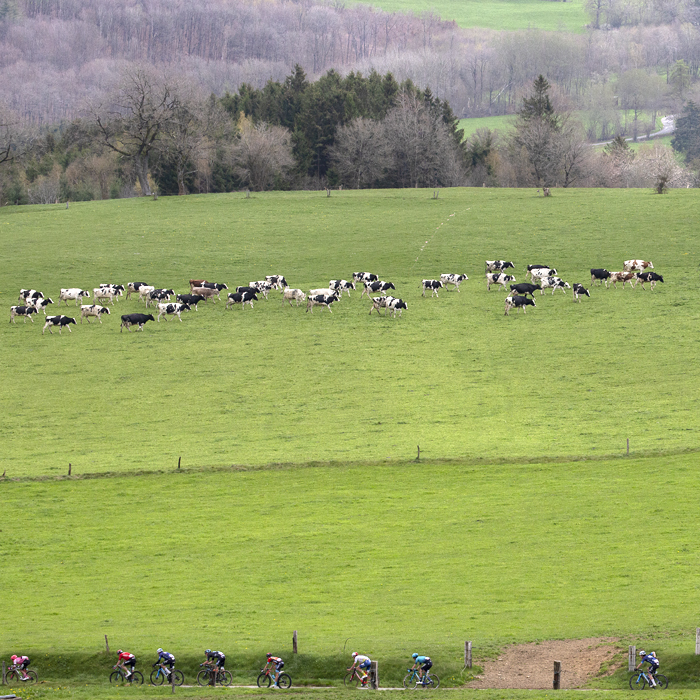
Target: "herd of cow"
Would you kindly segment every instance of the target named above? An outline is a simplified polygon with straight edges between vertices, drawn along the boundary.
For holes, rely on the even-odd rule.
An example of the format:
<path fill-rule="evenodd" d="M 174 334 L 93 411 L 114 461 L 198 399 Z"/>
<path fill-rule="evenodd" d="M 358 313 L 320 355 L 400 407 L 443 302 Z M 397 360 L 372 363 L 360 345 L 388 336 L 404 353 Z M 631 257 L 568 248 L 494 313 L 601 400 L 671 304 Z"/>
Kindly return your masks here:
<path fill-rule="evenodd" d="M 271 289 L 281 290 L 283 302 L 299 304 L 306 301 L 306 311 L 312 313 L 314 306 L 325 306 L 332 314 L 331 305 L 339 300 L 343 293 L 356 289 L 358 284 L 364 286 L 360 299 L 366 294 L 372 303 L 369 313 L 383 309 L 385 315 L 400 316 L 408 305 L 401 299 L 385 293 L 396 289 L 393 283 L 380 280 L 377 275 L 365 272 L 355 272 L 350 280 L 331 280 L 326 288 L 313 289 L 306 293 L 296 288 L 290 288 L 283 275 L 271 275 L 262 280 L 238 287 L 228 295 L 226 307 L 251 305 L 262 295 L 266 300 Z M 102 284 L 93 290 L 94 304 L 81 304 L 81 321 L 95 317 L 102 323 L 101 316 L 110 312 L 103 302 L 113 302 L 125 293 L 128 300 L 132 294 L 145 302 L 147 308 L 153 304 L 157 310 L 157 319 L 150 313 L 122 314 L 120 333 L 125 328 L 130 331 L 132 324 L 142 330 L 147 321 L 159 320 L 165 316 L 177 316 L 180 321 L 182 311 L 196 310 L 201 301 L 221 299 L 221 292 L 228 289 L 226 284 L 190 279 L 190 293 L 176 295 L 173 289 L 162 289 L 140 282 L 132 282 L 125 286 L 118 284 Z M 505 287 L 510 283 L 510 293 L 505 300 L 505 316 L 511 310 L 535 305 L 534 293 L 537 289 L 543 295 L 545 289 L 560 290 L 572 289 L 574 301 L 580 301 L 580 296 L 590 296 L 590 292 L 580 283 L 569 284 L 558 277 L 556 269 L 546 265 L 527 265 L 527 275 L 532 282 L 515 283 L 515 277 L 504 271 L 515 266 L 513 262 L 502 260 L 486 260 L 487 291 L 494 285 Z M 623 271 L 611 272 L 602 268 L 591 268 L 591 285 L 597 283 L 631 285 L 650 283 L 652 292 L 657 282 L 664 282 L 663 277 L 651 271 L 653 264 L 647 260 L 625 260 Z M 46 315 L 47 306 L 54 301 L 35 289 L 21 289 L 19 299 L 24 304 L 11 307 L 10 321 L 14 323 L 17 315 L 33 322 L 32 315 L 42 310 L 46 318 L 42 333 L 55 327 L 60 331 L 76 323 L 74 318 L 63 315 Z M 430 290 L 432 296 L 439 296 L 437 291 L 450 285 L 459 292 L 460 283 L 468 279 L 466 274 L 446 273 L 435 279 L 422 279 L 422 297 Z M 90 298 L 90 291 L 77 288 L 65 288 L 60 290 L 57 306 L 63 302 L 74 301 L 77 307 L 82 299 Z"/>

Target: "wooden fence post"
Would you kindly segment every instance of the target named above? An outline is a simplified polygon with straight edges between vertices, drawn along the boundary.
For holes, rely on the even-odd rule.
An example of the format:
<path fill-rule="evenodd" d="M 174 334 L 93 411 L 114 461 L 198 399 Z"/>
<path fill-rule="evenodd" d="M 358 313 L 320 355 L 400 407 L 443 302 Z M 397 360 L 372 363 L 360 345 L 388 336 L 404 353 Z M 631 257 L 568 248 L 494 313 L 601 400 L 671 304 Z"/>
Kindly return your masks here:
<path fill-rule="evenodd" d="M 695 655 L 700 655 L 700 628 L 696 628 L 696 638 Z"/>
<path fill-rule="evenodd" d="M 110 652 L 108 641 L 108 637 L 106 633 L 105 635 L 106 653 L 109 654 Z"/>
<path fill-rule="evenodd" d="M 2 685 L 6 685 L 6 665 L 4 659 L 2 662 Z"/>
<path fill-rule="evenodd" d="M 296 629 L 293 633 L 293 653 L 296 654 L 298 653 L 297 632 Z"/>
<path fill-rule="evenodd" d="M 636 646 L 630 644 L 628 654 L 628 671 L 634 671 L 636 664 Z"/>
<path fill-rule="evenodd" d="M 561 661 L 554 661 L 553 689 L 560 689 L 561 671 Z"/>
<path fill-rule="evenodd" d="M 373 660 L 370 667 L 370 682 L 372 689 L 379 689 L 378 662 Z"/>
<path fill-rule="evenodd" d="M 467 669 L 472 667 L 472 641 L 465 641 L 464 661 L 464 665 Z"/>
<path fill-rule="evenodd" d="M 630 448 L 629 445 L 629 438 L 627 438 L 627 455 L 629 455 Z"/>
<path fill-rule="evenodd" d="M 72 476 L 71 475 L 72 466 L 71 463 L 69 463 L 68 476 Z"/>

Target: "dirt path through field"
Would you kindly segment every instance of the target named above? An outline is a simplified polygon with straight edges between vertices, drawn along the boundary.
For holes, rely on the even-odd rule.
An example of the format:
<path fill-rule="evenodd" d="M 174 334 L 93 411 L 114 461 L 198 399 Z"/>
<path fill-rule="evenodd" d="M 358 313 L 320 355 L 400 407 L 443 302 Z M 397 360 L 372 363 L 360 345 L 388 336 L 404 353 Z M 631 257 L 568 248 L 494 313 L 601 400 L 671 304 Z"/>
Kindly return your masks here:
<path fill-rule="evenodd" d="M 497 659 L 483 662 L 484 672 L 466 687 L 472 688 L 491 689 L 543 689 L 552 688 L 554 660 L 562 663 L 561 688 L 572 688 L 581 687 L 590 678 L 598 674 L 603 664 L 609 664 L 611 658 L 622 648 L 614 638 L 589 638 L 577 640 L 555 640 L 507 647 L 502 650 Z M 613 666 L 606 666 L 606 673 L 612 673 L 620 664 Z"/>

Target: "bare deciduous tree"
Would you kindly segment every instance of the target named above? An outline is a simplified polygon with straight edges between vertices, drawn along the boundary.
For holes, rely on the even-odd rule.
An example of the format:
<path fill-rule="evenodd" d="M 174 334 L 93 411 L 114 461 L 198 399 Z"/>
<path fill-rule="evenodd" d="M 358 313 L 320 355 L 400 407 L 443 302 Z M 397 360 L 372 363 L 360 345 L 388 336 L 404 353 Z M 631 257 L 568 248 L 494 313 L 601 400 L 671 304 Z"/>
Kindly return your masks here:
<path fill-rule="evenodd" d="M 358 189 L 371 186 L 380 178 L 384 170 L 391 165 L 390 153 L 381 124 L 373 120 L 362 118 L 357 118 L 347 125 L 340 128 L 337 133 L 335 145 L 330 149 L 332 161 L 343 183 L 350 187 Z"/>

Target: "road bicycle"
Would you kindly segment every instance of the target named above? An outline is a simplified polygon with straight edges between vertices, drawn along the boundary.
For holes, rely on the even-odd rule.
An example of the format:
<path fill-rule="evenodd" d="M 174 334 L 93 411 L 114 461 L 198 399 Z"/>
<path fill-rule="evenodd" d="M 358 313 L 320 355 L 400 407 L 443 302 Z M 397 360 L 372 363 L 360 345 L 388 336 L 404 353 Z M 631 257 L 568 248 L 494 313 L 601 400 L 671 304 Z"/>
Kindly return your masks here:
<path fill-rule="evenodd" d="M 660 689 L 664 689 L 668 687 L 668 678 L 662 674 L 654 674 L 650 671 L 646 671 L 642 669 L 635 672 L 635 675 L 632 675 L 629 680 L 629 687 L 633 690 L 643 690 L 651 686 L 649 682 L 649 675 L 653 676 L 656 686 Z"/>
<path fill-rule="evenodd" d="M 403 680 L 403 686 L 407 689 L 416 689 L 420 687 L 435 689 L 439 687 L 440 681 L 438 676 L 434 674 L 430 674 L 429 671 L 425 672 L 422 680 L 419 675 L 419 669 L 408 669 L 408 673 Z"/>
<path fill-rule="evenodd" d="M 348 670 L 348 672 L 344 678 L 344 683 L 346 687 L 363 688 L 370 687 L 370 676 L 368 673 L 366 683 L 362 684 L 362 677 L 357 667 Z"/>
<path fill-rule="evenodd" d="M 167 674 L 165 670 L 161 665 L 157 663 L 153 665 L 153 670 L 150 675 L 150 683 L 157 686 L 162 685 L 165 683 L 170 684 L 171 682 L 170 674 Z M 174 674 L 174 685 L 179 686 L 184 685 L 184 674 L 180 671 L 174 668 L 171 673 Z"/>
<path fill-rule="evenodd" d="M 109 678 L 110 683 L 119 684 L 129 684 L 133 683 L 140 685 L 144 683 L 144 679 L 143 674 L 139 671 L 133 671 L 130 677 L 127 677 L 126 672 L 118 666 L 114 666 Z"/>
<path fill-rule="evenodd" d="M 17 666 L 10 666 L 6 673 L 6 681 L 8 684 L 15 681 L 27 683 L 36 683 L 38 679 L 37 673 L 33 670 L 25 670 L 25 674 L 27 674 L 28 678 L 24 679 L 21 672 Z"/>
<path fill-rule="evenodd" d="M 230 686 L 232 682 L 232 673 L 224 669 L 219 669 L 218 675 L 214 673 L 214 669 L 205 663 L 199 665 L 204 668 L 197 674 L 197 682 L 199 686 L 214 685 Z"/>
<path fill-rule="evenodd" d="M 274 669 L 261 669 L 261 671 L 257 678 L 257 683 L 258 687 L 270 687 L 274 681 Z M 277 682 L 280 688 L 286 689 L 292 686 L 292 678 L 286 673 L 281 673 Z"/>

